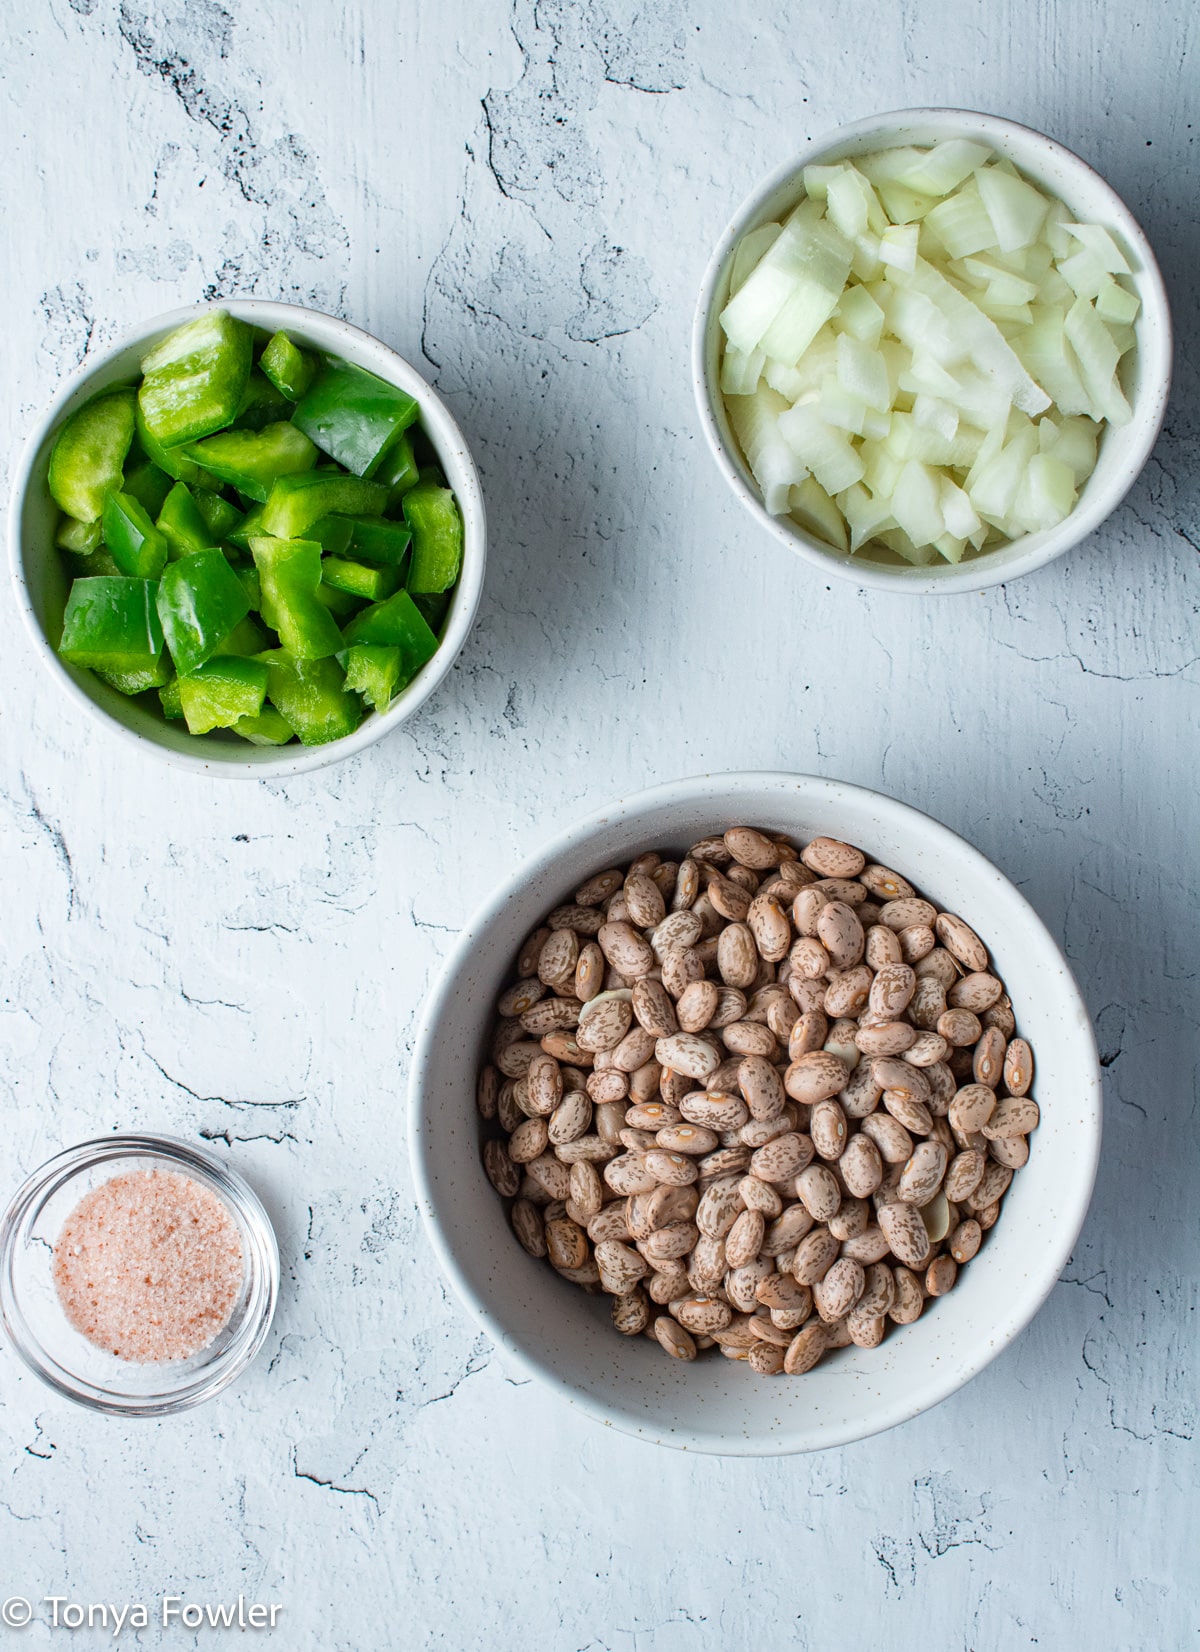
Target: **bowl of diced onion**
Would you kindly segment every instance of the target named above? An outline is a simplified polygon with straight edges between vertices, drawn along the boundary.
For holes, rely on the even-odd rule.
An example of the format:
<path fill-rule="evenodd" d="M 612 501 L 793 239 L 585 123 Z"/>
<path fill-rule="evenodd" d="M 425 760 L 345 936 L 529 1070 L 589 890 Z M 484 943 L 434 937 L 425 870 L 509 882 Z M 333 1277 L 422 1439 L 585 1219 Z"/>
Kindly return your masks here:
<path fill-rule="evenodd" d="M 1115 509 L 1143 468 L 1163 423 L 1170 385 L 1172 325 L 1163 280 L 1145 233 L 1112 188 L 1081 159 L 1045 135 L 992 115 L 945 109 L 919 109 L 878 116 L 842 128 L 775 172 L 742 205 L 720 239 L 704 278 L 693 330 L 693 373 L 700 418 L 719 467 L 744 504 L 807 562 L 863 586 L 922 593 L 980 590 L 1040 568 L 1086 537 Z"/>

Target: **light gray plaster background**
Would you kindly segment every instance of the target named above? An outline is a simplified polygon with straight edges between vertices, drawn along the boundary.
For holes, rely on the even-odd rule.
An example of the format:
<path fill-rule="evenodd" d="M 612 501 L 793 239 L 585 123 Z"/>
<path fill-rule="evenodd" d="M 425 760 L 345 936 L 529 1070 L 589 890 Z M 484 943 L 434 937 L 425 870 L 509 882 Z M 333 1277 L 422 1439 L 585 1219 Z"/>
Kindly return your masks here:
<path fill-rule="evenodd" d="M 1196 741 L 1200 683 L 1196 367 L 1183 359 L 1164 437 L 1129 501 L 1091 542 L 1041 574 L 987 594 L 918 604 L 822 583 L 740 513 L 710 464 L 693 415 L 686 360 L 693 299 L 712 242 L 744 192 L 810 135 L 877 110 L 926 102 L 985 107 L 1049 131 L 1098 166 L 1141 214 L 1164 263 L 1185 348 L 1194 350 L 1197 294 L 1196 8 L 1120 0 L 843 0 L 787 6 L 635 0 L 316 4 L 259 0 L 7 0 L 2 61 L 4 362 L 0 447 L 6 464 L 58 379 L 129 322 L 208 295 L 284 297 L 344 314 L 426 366 L 474 444 L 492 525 L 488 581 L 478 624 L 450 680 L 416 720 L 361 757 L 284 785 L 212 784 L 147 764 L 95 732 L 40 673 L 7 605 L 0 606 L 3 1184 L 6 1189 L 58 1147 L 115 1128 L 160 1128 L 212 1143 L 260 1187 L 280 1227 L 284 1290 L 269 1347 L 234 1393 L 180 1420 L 126 1425 L 69 1407 L 0 1355 L 0 1563 L 4 1591 L 90 1601 L 249 1595 L 286 1603 L 277 1644 L 325 1651 L 431 1647 L 651 1652 L 789 1646 L 1177 1648 L 1196 1645 Z M 969 1388 L 905 1429 L 843 1451 L 763 1463 L 688 1459 L 597 1430 L 506 1372 L 442 1287 L 413 1213 L 403 1145 L 406 1065 L 423 992 L 455 932 L 503 874 L 550 830 L 623 790 L 704 767 L 795 767 L 880 787 L 929 810 L 978 844 L 1025 890 L 1069 951 L 1097 1020 L 1107 1073 L 1105 1157 L 1091 1217 L 1065 1278 L 1029 1331 Z M 220 1635 L 172 1633 L 161 1644 L 220 1646 Z M 21 1645 L 61 1639 L 35 1623 Z"/>

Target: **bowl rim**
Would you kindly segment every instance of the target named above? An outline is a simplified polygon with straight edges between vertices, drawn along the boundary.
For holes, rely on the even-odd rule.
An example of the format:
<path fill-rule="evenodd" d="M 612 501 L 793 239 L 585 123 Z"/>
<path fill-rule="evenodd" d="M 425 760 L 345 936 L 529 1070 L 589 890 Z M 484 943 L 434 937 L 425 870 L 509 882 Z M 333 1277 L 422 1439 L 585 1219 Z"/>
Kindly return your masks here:
<path fill-rule="evenodd" d="M 473 626 L 481 600 L 486 568 L 486 512 L 478 469 L 461 429 L 441 396 L 412 362 L 378 338 L 348 321 L 313 308 L 275 300 L 235 297 L 181 306 L 126 328 L 112 343 L 88 357 L 62 381 L 29 430 L 14 468 L 8 527 L 10 572 L 17 605 L 34 651 L 69 698 L 128 747 L 161 759 L 177 769 L 220 779 L 282 779 L 319 769 L 354 755 L 406 721 L 431 697 L 452 669 Z M 325 335 L 317 348 L 336 354 L 340 342 L 374 359 L 374 370 L 385 379 L 393 363 L 422 387 L 417 397 L 423 422 L 431 410 L 445 437 L 437 446 L 453 445 L 457 477 L 451 481 L 464 518 L 464 558 L 443 637 L 434 655 L 382 715 L 369 710 L 355 732 L 319 746 L 289 746 L 269 755 L 266 749 L 249 747 L 244 755 L 221 741 L 221 749 L 238 755 L 213 757 L 208 735 L 190 737 L 197 749 L 181 751 L 119 721 L 83 687 L 52 646 L 33 607 L 26 580 L 23 523 L 25 499 L 38 482 L 38 453 L 70 404 L 116 357 L 213 309 L 226 311 L 253 326 Z"/>
<path fill-rule="evenodd" d="M 438 973 L 422 1007 L 408 1085 L 408 1149 L 415 1197 L 427 1237 L 442 1271 L 461 1304 L 522 1376 L 539 1382 L 594 1421 L 645 1442 L 715 1456 L 774 1457 L 842 1446 L 886 1431 L 936 1406 L 981 1372 L 1030 1324 L 1053 1290 L 1081 1232 L 1094 1191 L 1102 1136 L 1102 1087 L 1099 1057 L 1090 1015 L 1067 959 L 1044 922 L 1012 881 L 976 847 L 927 813 L 871 788 L 818 775 L 751 770 L 690 776 L 627 794 L 559 831 L 523 860 L 470 918 Z M 957 1360 L 941 1359 L 920 1390 L 910 1386 L 866 1425 L 798 1427 L 787 1439 L 714 1439 L 682 1427 L 656 1433 L 641 1419 L 576 1388 L 511 1337 L 492 1304 L 473 1288 L 458 1262 L 437 1214 L 439 1201 L 426 1149 L 427 1129 L 433 1114 L 425 1075 L 434 1058 L 445 1007 L 456 995 L 459 974 L 479 941 L 513 899 L 583 840 L 663 805 L 709 804 L 717 814 L 722 804 L 763 789 L 777 790 L 782 797 L 800 792 L 887 812 L 966 859 L 971 874 L 999 881 L 1033 930 L 1062 963 L 1062 1008 L 1070 1011 L 1088 1059 L 1073 1097 L 1086 1113 L 1087 1131 L 1075 1158 L 1083 1174 L 1074 1204 L 1061 1212 L 1056 1241 L 1034 1257 L 1020 1302 L 990 1339 Z"/>
<path fill-rule="evenodd" d="M 189 1410 L 222 1392 L 246 1370 L 260 1351 L 271 1326 L 278 1301 L 280 1274 L 278 1243 L 273 1224 L 258 1195 L 242 1175 L 211 1152 L 173 1136 L 136 1132 L 93 1138 L 56 1153 L 26 1177 L 0 1214 L 0 1321 L 15 1353 L 30 1370 L 58 1394 L 91 1410 L 116 1416 L 160 1418 Z M 246 1266 L 252 1289 L 243 1311 L 247 1331 L 242 1341 L 228 1346 L 175 1390 L 166 1387 L 145 1395 L 119 1394 L 76 1375 L 47 1353 L 25 1317 L 14 1284 L 14 1272 L 26 1226 L 49 1198 L 81 1173 L 105 1164 L 133 1163 L 151 1157 L 205 1185 L 235 1211 L 249 1243 Z"/>
<path fill-rule="evenodd" d="M 719 469 L 739 500 L 780 542 L 823 574 L 833 574 L 859 586 L 912 596 L 944 595 L 982 591 L 1036 571 L 1070 550 L 1098 528 L 1119 506 L 1146 465 L 1165 420 L 1172 378 L 1173 332 L 1170 305 L 1162 273 L 1145 230 L 1109 181 L 1071 148 L 1030 126 L 981 111 L 933 105 L 888 111 L 839 126 L 808 140 L 801 152 L 778 166 L 748 193 L 723 229 L 705 269 L 693 319 L 691 357 L 693 393 L 703 433 Z M 984 555 L 937 571 L 870 563 L 840 553 L 795 523 L 770 516 L 740 454 L 730 450 L 717 415 L 720 388 L 709 380 L 707 339 L 716 290 L 737 243 L 761 213 L 767 200 L 824 152 L 875 134 L 890 147 L 903 140 L 904 128 L 920 125 L 974 137 L 1005 136 L 1020 144 L 1035 144 L 1108 196 L 1114 221 L 1142 264 L 1137 277 L 1143 317 L 1153 309 L 1160 346 L 1151 355 L 1141 355 L 1147 374 L 1137 400 L 1145 409 L 1140 438 L 1104 490 L 1081 509 L 1078 504 L 1059 526 L 1023 537 Z M 1146 351 L 1145 340 L 1138 338 L 1139 354 Z"/>

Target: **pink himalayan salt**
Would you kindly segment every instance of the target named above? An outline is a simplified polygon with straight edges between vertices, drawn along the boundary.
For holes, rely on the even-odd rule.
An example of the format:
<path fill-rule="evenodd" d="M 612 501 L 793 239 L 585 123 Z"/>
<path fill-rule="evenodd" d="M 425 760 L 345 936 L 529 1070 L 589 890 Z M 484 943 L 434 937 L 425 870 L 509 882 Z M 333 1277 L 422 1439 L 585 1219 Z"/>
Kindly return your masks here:
<path fill-rule="evenodd" d="M 53 1274 L 60 1301 L 71 1324 L 89 1340 L 122 1359 L 142 1363 L 185 1359 L 208 1345 L 228 1321 L 243 1281 L 243 1256 L 239 1233 L 227 1206 L 212 1191 L 182 1173 L 153 1169 L 114 1176 L 85 1195 L 65 1222 L 55 1248 Z"/>

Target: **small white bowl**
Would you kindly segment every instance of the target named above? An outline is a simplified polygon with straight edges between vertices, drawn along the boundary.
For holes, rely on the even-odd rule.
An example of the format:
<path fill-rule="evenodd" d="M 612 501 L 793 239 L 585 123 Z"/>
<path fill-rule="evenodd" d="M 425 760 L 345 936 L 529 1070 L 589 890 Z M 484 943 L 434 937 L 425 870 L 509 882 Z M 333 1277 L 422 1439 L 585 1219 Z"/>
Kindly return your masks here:
<path fill-rule="evenodd" d="M 486 556 L 484 503 L 477 472 L 463 435 L 440 397 L 413 366 L 386 345 L 345 321 L 297 306 L 262 300 L 227 300 L 218 305 L 196 304 L 164 314 L 134 329 L 88 361 L 64 383 L 33 429 L 17 466 L 10 517 L 10 551 L 15 595 L 36 652 L 61 688 L 78 705 L 127 744 L 182 768 L 207 775 L 279 779 L 321 767 L 356 753 L 406 720 L 427 700 L 449 672 L 471 629 L 482 592 Z M 50 454 L 59 426 L 79 405 L 110 385 L 134 381 L 146 351 L 175 328 L 214 307 L 268 333 L 283 329 L 302 346 L 340 356 L 408 392 L 419 403 L 420 423 L 459 502 L 464 524 L 463 565 L 436 654 L 382 714 L 369 712 L 354 733 L 322 746 L 260 747 L 218 735 L 194 736 L 84 671 L 60 659 L 56 647 L 70 581 L 53 539 L 59 514 L 45 483 Z"/>
<path fill-rule="evenodd" d="M 981 590 L 1029 573 L 1057 558 L 1097 528 L 1116 508 L 1143 469 L 1161 429 L 1169 396 L 1172 355 L 1171 317 L 1164 283 L 1148 239 L 1136 219 L 1109 184 L 1076 155 L 1047 136 L 1000 117 L 969 111 L 918 108 L 879 115 L 839 128 L 778 169 L 744 201 L 719 240 L 702 282 L 693 328 L 692 361 L 694 390 L 704 432 L 723 475 L 744 505 L 786 545 L 819 570 L 867 587 L 920 595 Z M 786 215 L 804 195 L 803 168 L 908 144 L 930 145 L 953 136 L 976 139 L 1012 161 L 1029 179 L 1064 202 L 1082 220 L 1115 229 L 1135 267 L 1134 282 L 1141 304 L 1135 349 L 1123 364 L 1122 381 L 1134 415 L 1126 427 L 1104 429 L 1096 465 L 1070 515 L 1054 528 L 1025 536 L 956 565 L 913 567 L 886 553 L 877 559 L 864 548 L 852 557 L 833 548 L 789 519 L 770 515 L 730 426 L 719 384 L 722 335 L 718 318 L 727 301 L 733 254 L 746 232 Z"/>
<path fill-rule="evenodd" d="M 1021 1332 L 1051 1291 L 1080 1231 L 1094 1184 L 1101 1130 L 1100 1070 L 1088 1012 L 1060 950 L 1026 900 L 989 861 L 944 826 L 886 796 L 836 781 L 777 773 L 709 775 L 671 783 L 614 803 L 553 839 L 507 881 L 464 931 L 425 1006 L 410 1082 L 410 1150 L 419 1206 L 440 1265 L 465 1306 L 518 1372 L 539 1379 L 593 1420 L 656 1443 L 721 1455 L 776 1455 L 841 1445 L 898 1424 L 937 1404 L 976 1374 Z M 718 1356 L 680 1365 L 643 1338 L 625 1340 L 612 1331 L 606 1302 L 560 1280 L 521 1249 L 480 1163 L 481 1128 L 474 1106 L 476 1076 L 487 1045 L 494 1002 L 521 943 L 547 913 L 590 875 L 651 848 L 682 850 L 701 835 L 744 822 L 806 838 L 825 832 L 852 842 L 914 881 L 933 901 L 964 916 L 989 946 L 1035 1055 L 1042 1120 L 994 1229 L 953 1290 L 910 1327 L 894 1327 L 878 1350 L 842 1349 L 801 1378 L 760 1378 Z"/>

